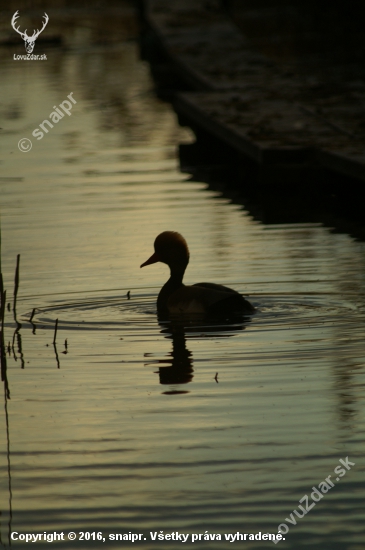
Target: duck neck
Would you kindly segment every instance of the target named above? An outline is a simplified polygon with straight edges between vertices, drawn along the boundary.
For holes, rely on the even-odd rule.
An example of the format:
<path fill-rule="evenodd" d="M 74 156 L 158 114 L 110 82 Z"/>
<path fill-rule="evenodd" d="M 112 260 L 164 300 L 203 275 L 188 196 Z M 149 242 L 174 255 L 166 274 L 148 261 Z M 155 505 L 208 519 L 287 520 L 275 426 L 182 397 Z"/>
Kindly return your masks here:
<path fill-rule="evenodd" d="M 176 266 L 170 267 L 170 277 L 168 281 L 168 284 L 169 282 L 171 286 L 177 287 L 176 288 L 182 285 L 182 283 L 186 267 L 185 265 L 183 266 Z"/>
<path fill-rule="evenodd" d="M 186 266 L 179 267 L 175 266 L 170 268 L 170 277 L 164 285 L 160 291 L 157 302 L 157 306 L 159 311 L 163 311 L 167 310 L 167 303 L 170 295 L 183 285 L 183 278 Z"/>

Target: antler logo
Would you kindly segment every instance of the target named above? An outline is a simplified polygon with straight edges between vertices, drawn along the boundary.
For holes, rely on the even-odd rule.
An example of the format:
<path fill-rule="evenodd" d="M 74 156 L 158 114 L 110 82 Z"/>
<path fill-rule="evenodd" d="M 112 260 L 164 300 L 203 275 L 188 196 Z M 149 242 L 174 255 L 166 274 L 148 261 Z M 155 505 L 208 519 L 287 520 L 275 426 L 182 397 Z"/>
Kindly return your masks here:
<path fill-rule="evenodd" d="M 15 25 L 16 21 L 19 16 L 19 9 L 14 14 L 11 22 L 12 26 L 16 32 L 18 32 L 25 42 L 25 48 L 28 54 L 32 53 L 35 45 L 35 42 L 39 35 L 44 29 L 49 21 L 49 17 L 45 12 L 44 17 L 43 27 L 39 30 L 34 30 L 33 35 L 29 37 L 26 33 L 27 29 L 22 33 Z"/>

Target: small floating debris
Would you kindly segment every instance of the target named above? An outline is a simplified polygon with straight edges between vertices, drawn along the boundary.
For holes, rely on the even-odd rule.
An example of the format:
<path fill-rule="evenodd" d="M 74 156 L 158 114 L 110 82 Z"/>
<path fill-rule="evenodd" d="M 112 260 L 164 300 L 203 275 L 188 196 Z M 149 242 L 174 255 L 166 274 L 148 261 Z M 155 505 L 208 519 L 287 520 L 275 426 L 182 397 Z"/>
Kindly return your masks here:
<path fill-rule="evenodd" d="M 218 377 L 218 372 L 217 372 L 214 378 L 217 384 L 218 382 L 219 384 Z"/>
<path fill-rule="evenodd" d="M 62 350 L 62 354 L 65 354 L 65 356 L 68 352 L 68 346 L 67 339 L 65 339 L 64 346 L 65 348 L 63 352 Z"/>
<path fill-rule="evenodd" d="M 126 297 L 127 295 L 127 299 L 130 300 L 130 291 L 128 291 Z"/>

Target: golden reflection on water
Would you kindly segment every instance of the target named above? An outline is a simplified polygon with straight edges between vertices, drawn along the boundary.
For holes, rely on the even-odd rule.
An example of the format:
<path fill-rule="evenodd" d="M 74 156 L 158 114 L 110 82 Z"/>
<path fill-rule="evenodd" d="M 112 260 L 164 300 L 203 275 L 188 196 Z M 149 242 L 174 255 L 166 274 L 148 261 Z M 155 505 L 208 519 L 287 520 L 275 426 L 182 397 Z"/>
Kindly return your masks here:
<path fill-rule="evenodd" d="M 22 326 L 17 330 L 11 312 L 6 312 L 5 338 L 11 398 L 8 402 L 9 440 L 5 420 L 1 424 L 1 542 L 7 544 L 8 528 L 22 532 L 102 530 L 106 533 L 159 530 L 194 532 L 274 532 L 310 488 L 331 473 L 340 458 L 350 457 L 357 465 L 288 536 L 287 548 L 359 549 L 361 540 L 364 481 L 364 409 L 364 244 L 315 224 L 264 226 L 253 220 L 247 212 L 178 171 L 177 144 L 193 138 L 188 130 L 179 128 L 170 107 L 155 98 L 147 64 L 138 60 L 137 43 L 120 37 L 134 38 L 136 31 L 132 10 L 122 7 L 110 17 L 72 18 L 68 13 L 69 30 L 49 14 L 70 49 L 49 48 L 47 64 L 13 62 L 10 48 L 1 49 L 2 106 L 1 161 L 2 269 L 9 298 L 12 294 L 16 254 L 21 254 L 17 317 Z M 162 263 L 142 272 L 138 267 L 151 252 L 155 236 L 167 228 L 181 232 L 190 246 L 191 260 L 185 277 L 188 284 L 204 280 L 226 284 L 248 295 L 259 311 L 250 320 L 234 319 L 222 325 L 197 321 L 182 325 L 158 323 L 155 302 L 158 291 L 169 275 Z M 16 146 L 73 90 L 76 101 L 71 116 L 63 119 L 27 153 L 21 153 Z M 8 456 L 10 460 L 12 517 L 9 512 Z M 52 344 L 55 320 L 59 319 L 56 347 Z M 246 547 L 264 548 L 258 543 Z"/>

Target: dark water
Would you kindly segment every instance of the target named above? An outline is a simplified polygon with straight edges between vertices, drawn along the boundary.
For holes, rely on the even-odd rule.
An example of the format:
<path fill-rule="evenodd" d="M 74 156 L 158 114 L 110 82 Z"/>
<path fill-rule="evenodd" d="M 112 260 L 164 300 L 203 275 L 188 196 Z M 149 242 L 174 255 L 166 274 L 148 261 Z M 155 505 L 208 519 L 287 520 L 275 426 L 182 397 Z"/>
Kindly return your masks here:
<path fill-rule="evenodd" d="M 224 533 L 277 533 L 279 523 L 290 530 L 278 547 L 360 550 L 364 547 L 364 265 L 364 244 L 316 224 L 265 226 L 253 220 L 246 211 L 178 171 L 177 144 L 193 140 L 189 131 L 180 129 L 170 106 L 155 99 L 148 66 L 138 59 L 135 16 L 125 4 L 109 14 L 78 17 L 60 11 L 53 18 L 69 48 L 47 48 L 48 62 L 14 62 L 11 48 L 1 49 L 2 114 L 1 159 L 2 272 L 11 302 L 16 255 L 21 254 L 17 317 L 22 326 L 17 332 L 11 311 L 6 313 L 5 330 L 10 396 L 1 420 L 1 545 L 9 546 L 9 533 L 102 532 L 106 542 L 63 542 L 56 547 L 135 547 L 139 543 L 108 541 L 109 533 L 143 533 L 144 548 L 175 547 L 179 542 L 151 540 L 150 532 L 191 534 L 186 545 L 196 548 L 227 548 Z M 189 242 L 191 257 L 186 282 L 205 280 L 227 284 L 248 295 L 259 311 L 250 319 L 232 319 L 226 324 L 194 320 L 184 326 L 157 322 L 155 297 L 168 275 L 162 263 L 140 270 L 139 266 L 152 252 L 153 239 L 160 231 L 179 230 Z M 26 153 L 18 151 L 18 140 L 27 136 L 72 92 L 76 101 L 71 116 L 65 117 Z M 295 525 L 286 520 L 298 506 L 300 499 L 331 474 L 334 485 L 311 511 Z M 353 464 L 337 482 L 334 470 L 347 456 Z M 273 542 L 245 541 L 245 548 L 268 548 Z M 223 541 L 204 541 L 204 533 L 222 535 Z M 52 345 L 55 320 L 59 319 L 56 348 Z M 66 31 L 62 17 L 73 19 Z M 11 542 L 21 549 L 31 543 Z M 21 41 L 15 52 L 23 53 Z M 190 538 L 201 533 L 201 541 Z"/>

